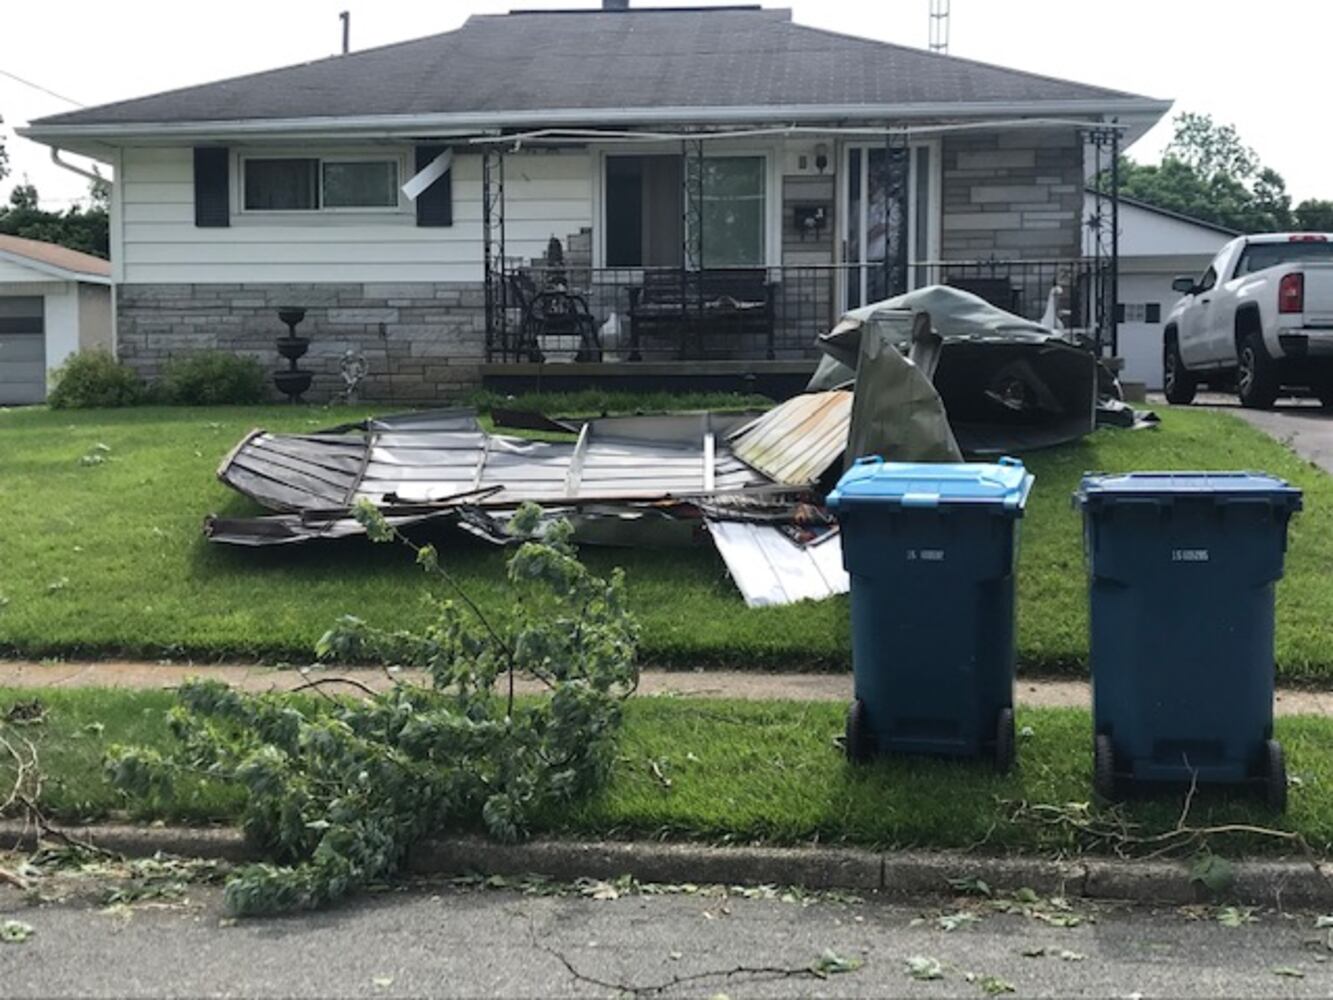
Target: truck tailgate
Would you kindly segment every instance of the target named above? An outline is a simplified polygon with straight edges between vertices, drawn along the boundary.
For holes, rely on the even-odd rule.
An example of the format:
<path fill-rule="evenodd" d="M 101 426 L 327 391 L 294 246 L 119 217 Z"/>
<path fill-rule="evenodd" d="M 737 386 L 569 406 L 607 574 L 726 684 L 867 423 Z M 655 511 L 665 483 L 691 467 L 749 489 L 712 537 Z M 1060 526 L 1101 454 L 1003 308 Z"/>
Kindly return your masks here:
<path fill-rule="evenodd" d="M 1333 261 L 1304 261 L 1297 268 L 1304 273 L 1304 319 L 1307 325 L 1333 325 Z"/>

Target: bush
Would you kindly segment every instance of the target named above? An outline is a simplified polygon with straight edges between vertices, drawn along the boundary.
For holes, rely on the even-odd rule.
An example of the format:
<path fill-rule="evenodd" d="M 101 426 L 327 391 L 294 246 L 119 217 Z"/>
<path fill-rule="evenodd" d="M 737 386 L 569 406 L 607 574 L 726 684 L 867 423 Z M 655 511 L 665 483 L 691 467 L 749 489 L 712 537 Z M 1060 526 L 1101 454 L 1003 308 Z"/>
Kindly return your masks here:
<path fill-rule="evenodd" d="M 157 388 L 157 394 L 161 402 L 177 405 L 250 404 L 263 401 L 266 397 L 267 373 L 259 362 L 251 358 L 220 351 L 207 350 L 170 358 L 164 366 Z"/>
<path fill-rule="evenodd" d="M 53 374 L 51 390 L 48 394 L 48 404 L 55 409 L 72 409 L 133 406 L 142 401 L 145 393 L 144 385 L 132 369 L 117 360 L 107 351 L 100 349 L 72 354 Z"/>

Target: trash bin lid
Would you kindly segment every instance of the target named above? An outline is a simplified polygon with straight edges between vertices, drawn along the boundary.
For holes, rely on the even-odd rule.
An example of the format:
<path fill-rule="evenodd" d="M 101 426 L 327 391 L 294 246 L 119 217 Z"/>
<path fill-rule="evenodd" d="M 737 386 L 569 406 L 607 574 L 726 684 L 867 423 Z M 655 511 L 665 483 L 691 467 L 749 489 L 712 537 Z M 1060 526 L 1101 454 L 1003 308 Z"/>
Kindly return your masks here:
<path fill-rule="evenodd" d="M 1242 499 L 1256 501 L 1268 500 L 1274 504 L 1296 510 L 1301 509 L 1302 491 L 1279 478 L 1263 473 L 1236 471 L 1215 472 L 1137 472 L 1110 474 L 1096 473 L 1085 474 L 1075 495 L 1076 502 L 1085 507 L 1097 503 L 1113 503 L 1119 500 L 1151 500 L 1170 501 L 1189 498 L 1228 500 Z"/>
<path fill-rule="evenodd" d="M 913 508 L 932 508 L 956 505 L 988 505 L 1021 513 L 1035 478 L 1018 459 L 1003 458 L 997 463 L 893 463 L 874 456 L 859 459 L 842 477 L 827 499 L 828 506 L 835 510 L 861 504 L 883 504 Z"/>

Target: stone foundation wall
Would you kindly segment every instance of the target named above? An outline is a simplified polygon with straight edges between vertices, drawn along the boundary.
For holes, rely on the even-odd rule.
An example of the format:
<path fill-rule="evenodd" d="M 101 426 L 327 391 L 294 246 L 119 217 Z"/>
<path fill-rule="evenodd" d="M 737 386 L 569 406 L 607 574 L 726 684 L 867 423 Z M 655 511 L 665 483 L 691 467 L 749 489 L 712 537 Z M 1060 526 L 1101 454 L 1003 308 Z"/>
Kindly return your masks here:
<path fill-rule="evenodd" d="M 287 365 L 277 354 L 273 341 L 285 330 L 275 311 L 289 304 L 307 309 L 297 333 L 312 339 L 309 352 L 299 364 L 316 375 L 306 400 L 326 401 L 343 391 L 338 365 L 346 349 L 364 354 L 370 373 L 359 390 L 361 400 L 377 403 L 441 403 L 479 386 L 485 344 L 484 291 L 480 283 L 332 283 L 324 284 L 129 284 L 117 286 L 118 355 L 147 379 L 155 378 L 169 356 L 213 348 L 254 357 L 271 370 Z"/>

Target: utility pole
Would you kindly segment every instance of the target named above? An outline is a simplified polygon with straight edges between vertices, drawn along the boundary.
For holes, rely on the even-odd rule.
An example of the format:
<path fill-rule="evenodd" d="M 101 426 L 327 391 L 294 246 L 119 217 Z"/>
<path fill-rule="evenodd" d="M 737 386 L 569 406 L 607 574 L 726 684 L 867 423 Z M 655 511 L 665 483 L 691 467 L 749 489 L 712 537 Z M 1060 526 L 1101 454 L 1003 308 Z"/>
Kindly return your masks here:
<path fill-rule="evenodd" d="M 930 0 L 929 23 L 929 47 L 930 51 L 947 55 L 949 46 L 949 32 L 950 0 Z"/>

